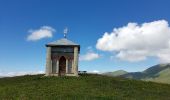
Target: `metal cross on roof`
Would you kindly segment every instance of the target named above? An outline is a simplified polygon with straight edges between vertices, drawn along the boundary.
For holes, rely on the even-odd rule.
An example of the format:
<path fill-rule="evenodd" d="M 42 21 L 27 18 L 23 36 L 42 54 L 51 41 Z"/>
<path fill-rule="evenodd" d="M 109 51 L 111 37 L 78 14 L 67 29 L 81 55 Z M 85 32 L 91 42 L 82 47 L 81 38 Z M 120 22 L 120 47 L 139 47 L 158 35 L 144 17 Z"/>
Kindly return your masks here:
<path fill-rule="evenodd" d="M 64 30 L 64 37 L 65 39 L 68 32 L 68 28 L 66 27 Z"/>

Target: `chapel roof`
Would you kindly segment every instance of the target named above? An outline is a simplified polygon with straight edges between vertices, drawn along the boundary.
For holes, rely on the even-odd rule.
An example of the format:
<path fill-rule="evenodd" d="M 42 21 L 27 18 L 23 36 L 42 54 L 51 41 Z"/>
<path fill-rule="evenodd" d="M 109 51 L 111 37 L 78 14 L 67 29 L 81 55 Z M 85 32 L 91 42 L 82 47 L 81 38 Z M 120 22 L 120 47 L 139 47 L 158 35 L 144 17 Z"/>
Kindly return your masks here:
<path fill-rule="evenodd" d="M 79 44 L 75 43 L 70 40 L 66 39 L 68 38 L 63 38 L 61 39 L 60 39 L 56 41 L 46 44 L 46 46 L 81 46 Z"/>

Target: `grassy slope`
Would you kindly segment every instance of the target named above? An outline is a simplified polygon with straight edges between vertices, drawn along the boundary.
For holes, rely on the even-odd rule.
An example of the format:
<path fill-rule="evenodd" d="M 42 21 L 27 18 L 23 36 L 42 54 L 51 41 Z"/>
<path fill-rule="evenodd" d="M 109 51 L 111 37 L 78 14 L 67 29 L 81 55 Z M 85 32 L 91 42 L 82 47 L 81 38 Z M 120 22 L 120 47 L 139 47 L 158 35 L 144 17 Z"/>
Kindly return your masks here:
<path fill-rule="evenodd" d="M 4 78 L 0 79 L 0 98 L 3 99 L 20 99 L 24 100 L 51 99 L 63 99 L 94 99 L 98 100 L 103 99 L 108 99 L 106 100 L 113 99 L 131 99 L 129 100 L 137 99 L 142 100 L 146 99 L 159 100 L 166 100 L 170 99 L 170 85 L 164 84 L 160 84 L 149 82 L 145 82 L 141 81 L 110 77 L 98 75 L 85 75 L 78 77 L 44 77 L 41 75 L 34 75 L 32 76 L 25 76 L 9 78 Z"/>
<path fill-rule="evenodd" d="M 144 79 L 142 80 L 147 80 L 157 82 L 166 83 L 170 83 L 170 68 L 165 68 L 167 69 L 163 70 L 156 74 L 156 77 L 152 78 L 152 77 L 147 78 L 147 77 Z"/>
<path fill-rule="evenodd" d="M 117 71 L 111 72 L 103 73 L 103 75 L 112 76 L 118 76 L 123 75 L 129 73 L 123 70 L 119 70 Z"/>
<path fill-rule="evenodd" d="M 160 65 L 156 65 L 149 68 L 142 72 L 134 72 L 121 75 L 119 76 L 122 77 L 129 78 L 133 79 L 144 80 L 156 82 L 161 83 L 166 83 L 170 84 L 170 76 L 169 78 L 170 74 L 170 64 L 158 64 Z"/>

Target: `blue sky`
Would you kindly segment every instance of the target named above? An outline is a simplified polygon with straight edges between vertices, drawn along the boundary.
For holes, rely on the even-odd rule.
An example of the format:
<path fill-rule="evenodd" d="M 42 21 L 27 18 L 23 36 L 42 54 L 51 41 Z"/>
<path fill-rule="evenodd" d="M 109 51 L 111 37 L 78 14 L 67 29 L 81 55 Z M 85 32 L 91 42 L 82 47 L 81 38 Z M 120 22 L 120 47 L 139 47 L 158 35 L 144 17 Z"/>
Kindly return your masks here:
<path fill-rule="evenodd" d="M 159 56 L 166 53 L 162 53 L 159 55 L 155 54 L 149 55 L 148 53 L 144 55 L 144 59 L 140 58 L 140 56 L 138 61 L 130 61 L 126 58 L 120 57 L 119 53 L 124 51 L 129 52 L 129 48 L 121 49 L 123 48 L 116 48 L 114 47 L 108 50 L 108 49 L 103 50 L 104 47 L 96 47 L 98 39 L 103 38 L 105 31 L 110 35 L 112 34 L 114 28 L 118 29 L 124 26 L 129 28 L 128 23 L 137 23 L 136 27 L 142 27 L 142 23 L 149 23 L 157 21 L 157 23 L 162 25 L 161 22 L 166 27 L 165 23 L 170 21 L 170 15 L 169 11 L 170 7 L 170 1 L 168 0 L 114 0 L 1 0 L 0 3 L 0 55 L 0 72 L 7 72 L 45 71 L 45 63 L 46 51 L 45 44 L 49 42 L 54 41 L 58 39 L 63 38 L 63 29 L 67 26 L 69 30 L 67 38 L 81 45 L 81 51 L 80 56 L 85 57 L 86 54 L 91 53 L 99 55 L 96 58 L 88 60 L 86 59 L 79 61 L 79 70 L 95 71 L 94 70 L 102 72 L 109 71 L 113 71 L 121 69 L 128 71 L 141 71 L 153 65 L 160 63 L 160 59 L 164 59 Z M 42 38 L 35 41 L 30 41 L 26 38 L 31 34 L 30 29 L 33 32 L 40 29 L 44 26 L 48 26 L 56 31 L 51 32 L 52 37 L 48 38 Z M 155 45 L 159 44 L 151 40 Z M 110 42 L 114 42 L 112 45 L 116 42 L 112 41 Z M 156 46 L 158 50 L 159 46 Z M 166 28 L 169 29 L 169 26 Z M 156 53 L 157 51 L 154 49 Z"/>

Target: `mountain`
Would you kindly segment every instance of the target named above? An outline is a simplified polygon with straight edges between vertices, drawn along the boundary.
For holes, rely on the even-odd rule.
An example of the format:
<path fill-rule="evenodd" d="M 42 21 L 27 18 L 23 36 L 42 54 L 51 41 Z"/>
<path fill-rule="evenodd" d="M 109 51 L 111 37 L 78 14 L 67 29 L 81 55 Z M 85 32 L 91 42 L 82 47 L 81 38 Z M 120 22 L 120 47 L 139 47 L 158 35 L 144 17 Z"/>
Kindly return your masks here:
<path fill-rule="evenodd" d="M 119 100 L 168 100 L 169 97 L 170 99 L 170 85 L 168 84 L 162 84 L 150 82 L 147 82 L 139 80 L 134 80 L 117 77 L 113 77 L 101 75 L 93 74 L 85 74 L 83 75 L 79 75 L 79 77 L 46 77 L 43 75 L 30 75 L 13 77 L 5 78 L 1 78 L 0 81 L 0 98 L 3 100 L 35 100 L 67 100 L 114 100 L 112 99 Z"/>
<path fill-rule="evenodd" d="M 112 76 L 118 76 L 123 75 L 129 73 L 123 70 L 117 70 L 119 71 L 109 72 L 103 73 L 103 75 Z"/>
<path fill-rule="evenodd" d="M 170 64 L 159 64 L 161 65 L 157 65 L 148 69 L 143 72 L 145 75 L 146 76 L 141 79 L 146 80 L 157 82 L 168 83 L 170 83 Z"/>
<path fill-rule="evenodd" d="M 116 75 L 117 77 L 121 77 L 134 79 L 141 80 L 150 81 L 164 83 L 169 83 L 170 85 L 170 64 L 159 64 L 154 66 L 153 66 L 141 72 L 131 72 L 120 75 Z M 115 76 L 114 74 L 113 76 Z"/>

